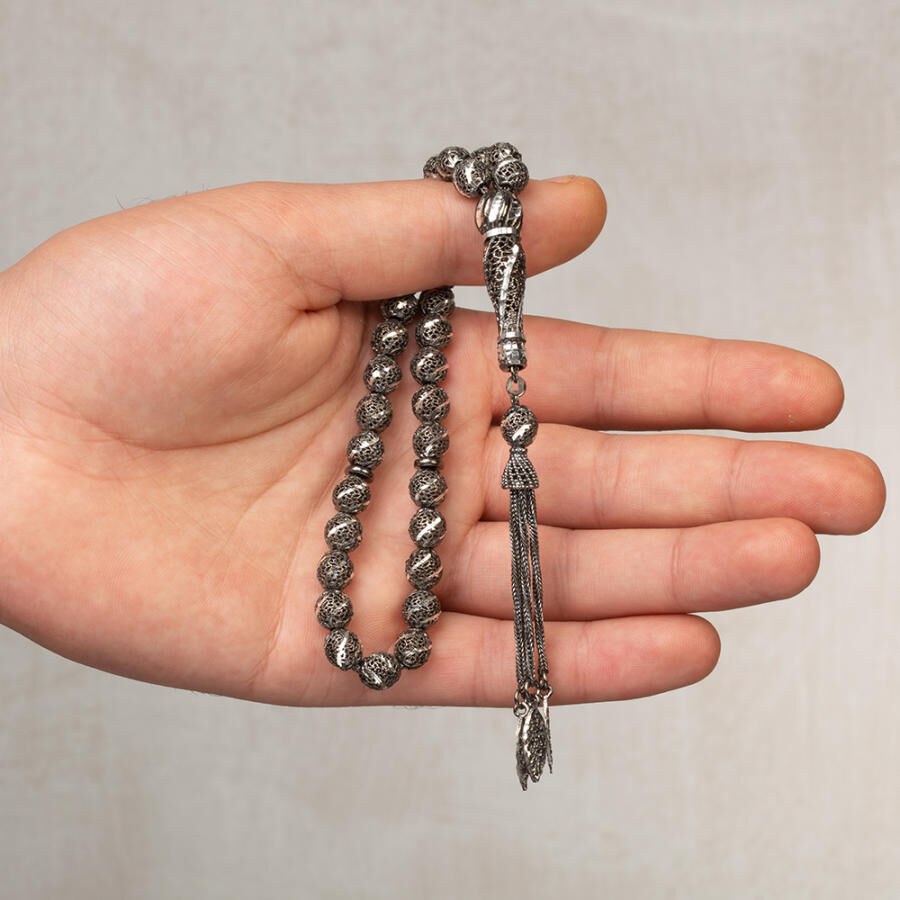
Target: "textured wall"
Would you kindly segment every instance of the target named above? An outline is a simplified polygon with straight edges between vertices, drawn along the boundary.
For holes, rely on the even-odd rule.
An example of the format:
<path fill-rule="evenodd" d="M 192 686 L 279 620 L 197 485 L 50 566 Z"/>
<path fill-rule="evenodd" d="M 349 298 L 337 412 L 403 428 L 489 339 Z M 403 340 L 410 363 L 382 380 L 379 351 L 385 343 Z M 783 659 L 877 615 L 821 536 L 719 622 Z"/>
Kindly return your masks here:
<path fill-rule="evenodd" d="M 423 158 L 440 145 L 510 139 L 524 149 L 534 174 L 585 173 L 602 182 L 610 202 L 606 232 L 584 257 L 530 282 L 529 311 L 607 324 L 769 340 L 808 350 L 834 363 L 846 383 L 846 408 L 834 425 L 801 439 L 864 450 L 881 463 L 890 489 L 897 470 L 900 217 L 900 4 L 849 0 L 475 2 L 154 2 L 0 0 L 0 267 L 65 225 L 142 200 L 251 179 L 347 181 L 415 177 Z M 861 538 L 824 538 L 821 574 L 801 596 L 778 604 L 710 616 L 724 637 L 721 662 L 709 679 L 685 690 L 639 701 L 559 708 L 553 715 L 557 772 L 523 795 L 512 769 L 513 720 L 509 711 L 399 708 L 316 710 L 271 708 L 129 682 L 61 660 L 11 632 L 0 633 L 0 897 L 69 898 L 481 897 L 802 898 L 900 897 L 900 655 L 895 563 L 900 525 L 890 504 L 881 524 Z M 460 302 L 484 307 L 483 290 L 468 289 Z"/>

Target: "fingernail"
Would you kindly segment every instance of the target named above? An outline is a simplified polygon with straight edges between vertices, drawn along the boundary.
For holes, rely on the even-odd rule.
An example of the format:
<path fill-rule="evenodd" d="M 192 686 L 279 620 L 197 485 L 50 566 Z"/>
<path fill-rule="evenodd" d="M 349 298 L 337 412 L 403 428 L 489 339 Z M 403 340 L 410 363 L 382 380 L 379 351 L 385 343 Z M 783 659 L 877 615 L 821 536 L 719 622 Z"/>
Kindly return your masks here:
<path fill-rule="evenodd" d="M 547 179 L 546 180 L 551 182 L 558 183 L 569 183 L 578 176 L 571 174 L 570 175 L 558 176 Z"/>

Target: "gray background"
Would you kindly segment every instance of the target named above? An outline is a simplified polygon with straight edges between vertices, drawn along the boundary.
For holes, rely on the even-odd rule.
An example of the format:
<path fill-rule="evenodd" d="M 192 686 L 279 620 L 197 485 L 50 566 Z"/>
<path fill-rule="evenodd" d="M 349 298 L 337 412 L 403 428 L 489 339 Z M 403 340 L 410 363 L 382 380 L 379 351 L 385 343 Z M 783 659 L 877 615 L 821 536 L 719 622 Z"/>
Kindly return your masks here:
<path fill-rule="evenodd" d="M 610 204 L 606 231 L 586 255 L 529 283 L 529 310 L 588 322 L 784 342 L 829 359 L 845 380 L 847 405 L 835 424 L 801 439 L 864 450 L 881 463 L 890 487 L 897 471 L 900 206 L 900 7 L 897 3 L 820 0 L 555 2 L 186 3 L 0 2 L 0 266 L 8 265 L 55 230 L 122 205 L 244 180 L 356 181 L 415 176 L 425 156 L 447 143 L 517 142 L 537 176 L 582 172 L 602 182 Z M 0 637 L 0 896 L 4 898 L 547 897 L 900 897 L 900 623 L 894 562 L 900 526 L 890 505 L 879 526 L 861 538 L 824 538 L 821 574 L 799 598 L 711 617 L 724 638 L 720 666 L 700 685 L 645 700 L 558 708 L 553 717 L 557 772 L 523 795 L 512 771 L 512 714 L 501 709 L 291 709 L 267 707 L 130 682 L 67 662 L 6 631 Z M 486 308 L 482 290 L 468 289 L 460 302 Z"/>

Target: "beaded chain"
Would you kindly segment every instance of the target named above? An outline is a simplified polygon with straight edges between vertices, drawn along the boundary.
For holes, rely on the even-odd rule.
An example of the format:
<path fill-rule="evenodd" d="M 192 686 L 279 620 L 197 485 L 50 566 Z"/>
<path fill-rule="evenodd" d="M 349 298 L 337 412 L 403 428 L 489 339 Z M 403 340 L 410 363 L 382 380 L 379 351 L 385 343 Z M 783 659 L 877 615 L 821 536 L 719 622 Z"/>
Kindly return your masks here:
<path fill-rule="evenodd" d="M 388 689 L 398 681 L 403 669 L 419 669 L 429 658 L 433 645 L 426 630 L 438 620 L 442 607 L 433 590 L 443 575 L 442 563 L 435 549 L 445 536 L 447 523 L 439 510 L 448 490 L 440 468 L 450 440 L 443 422 L 451 407 L 442 383 L 447 375 L 447 359 L 443 352 L 452 338 L 451 316 L 456 306 L 451 286 L 443 286 L 381 301 L 382 318 L 369 339 L 373 354 L 362 375 L 368 393 L 355 405 L 357 431 L 346 447 L 348 467 L 331 495 L 336 512 L 325 525 L 324 534 L 328 549 L 319 562 L 316 576 L 323 590 L 315 604 L 317 619 L 328 631 L 323 647 L 328 661 L 339 669 L 356 671 L 363 684 L 374 690 Z M 510 457 L 499 482 L 510 494 L 511 586 L 517 686 L 512 708 L 519 721 L 516 743 L 517 774 L 522 788 L 539 779 L 545 763 L 552 772 L 548 701 L 552 691 L 544 642 L 542 591 L 534 491 L 539 481 L 526 451 L 538 432 L 535 414 L 519 401 L 527 386 L 519 373 L 527 364 L 522 316 L 526 260 L 520 241 L 522 207 L 517 195 L 527 184 L 530 176 L 518 150 L 509 143 L 496 143 L 470 153 L 461 147 L 448 147 L 425 163 L 423 176 L 452 182 L 464 197 L 479 198 L 474 220 L 485 241 L 483 259 L 485 282 L 498 322 L 497 356 L 499 368 L 509 373 L 506 388 L 511 403 L 501 421 L 501 434 L 510 446 Z M 370 482 L 385 453 L 381 435 L 394 418 L 389 395 L 398 387 L 402 374 L 397 358 L 409 345 L 408 327 L 419 316 L 414 331 L 417 349 L 408 366 L 418 386 L 411 404 L 418 423 L 412 438 L 416 466 L 408 487 L 415 508 L 407 530 L 415 547 L 406 561 L 406 575 L 413 589 L 403 601 L 402 614 L 408 628 L 399 635 L 390 650 L 365 654 L 357 634 L 347 629 L 353 614 L 352 602 L 344 591 L 354 572 L 349 554 L 360 545 L 363 534 L 358 515 L 370 504 Z"/>

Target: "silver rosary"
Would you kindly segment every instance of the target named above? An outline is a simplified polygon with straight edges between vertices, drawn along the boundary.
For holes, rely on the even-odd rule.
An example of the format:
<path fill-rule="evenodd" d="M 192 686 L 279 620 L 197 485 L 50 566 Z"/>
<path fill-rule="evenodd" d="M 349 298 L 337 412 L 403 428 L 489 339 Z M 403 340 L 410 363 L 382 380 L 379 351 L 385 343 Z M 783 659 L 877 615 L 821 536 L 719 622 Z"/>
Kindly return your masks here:
<path fill-rule="evenodd" d="M 455 307 L 453 289 L 445 286 L 381 301 L 382 320 L 370 335 L 373 357 L 366 366 L 364 380 L 368 392 L 355 407 L 358 431 L 347 444 L 348 468 L 331 495 L 337 512 L 325 525 L 326 551 L 316 573 L 323 590 L 316 603 L 317 620 L 329 631 L 324 644 L 326 659 L 342 670 L 355 670 L 365 686 L 380 691 L 395 685 L 403 669 L 417 669 L 428 660 L 433 645 L 426 629 L 438 620 L 442 606 L 432 590 L 442 577 L 442 563 L 435 549 L 445 535 L 446 523 L 438 508 L 446 497 L 447 485 L 440 471 L 450 438 L 442 423 L 450 408 L 448 395 L 440 385 L 448 371 L 443 351 L 453 335 L 450 319 Z M 553 772 L 549 722 L 549 670 L 544 642 L 542 591 L 535 495 L 539 480 L 526 450 L 537 434 L 537 417 L 519 401 L 527 386 L 519 373 L 526 365 L 523 307 L 526 271 L 520 236 L 523 215 L 518 193 L 527 185 L 529 174 L 518 150 L 509 143 L 498 143 L 470 152 L 460 147 L 448 147 L 425 163 L 424 176 L 452 182 L 465 197 L 478 198 L 474 222 L 485 239 L 483 261 L 485 282 L 498 322 L 497 356 L 500 369 L 508 373 L 506 388 L 511 403 L 500 421 L 501 432 L 511 451 L 499 483 L 510 492 L 511 583 L 517 684 L 512 707 L 518 721 L 516 740 L 516 772 L 522 787 L 539 780 L 545 764 Z M 408 528 L 415 548 L 406 561 L 406 576 L 414 589 L 404 600 L 401 614 L 409 627 L 398 636 L 390 652 L 365 653 L 356 634 L 347 629 L 354 609 L 344 590 L 354 573 L 349 553 L 361 543 L 362 529 L 357 516 L 370 502 L 370 481 L 385 452 L 380 434 L 391 423 L 393 412 L 388 395 L 399 385 L 402 372 L 395 358 L 408 346 L 408 326 L 421 313 L 414 332 L 418 348 L 410 362 L 410 373 L 420 386 L 411 400 L 419 424 L 411 438 L 416 458 L 408 493 L 416 507 Z"/>

